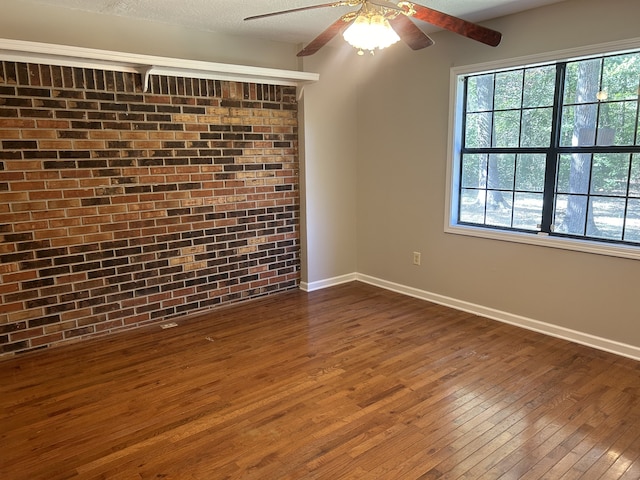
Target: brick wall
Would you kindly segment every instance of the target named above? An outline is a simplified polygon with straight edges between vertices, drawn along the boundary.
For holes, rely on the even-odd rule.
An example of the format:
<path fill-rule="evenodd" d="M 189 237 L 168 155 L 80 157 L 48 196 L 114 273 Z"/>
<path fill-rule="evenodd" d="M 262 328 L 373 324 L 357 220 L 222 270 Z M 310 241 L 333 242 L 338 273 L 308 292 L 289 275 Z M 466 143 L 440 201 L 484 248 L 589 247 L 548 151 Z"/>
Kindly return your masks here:
<path fill-rule="evenodd" d="M 151 76 L 149 92 L 143 94 L 138 74 L 0 61 L 0 355 L 26 351 L 173 318 L 225 304 L 298 286 L 299 210 L 296 88 L 198 79 Z"/>

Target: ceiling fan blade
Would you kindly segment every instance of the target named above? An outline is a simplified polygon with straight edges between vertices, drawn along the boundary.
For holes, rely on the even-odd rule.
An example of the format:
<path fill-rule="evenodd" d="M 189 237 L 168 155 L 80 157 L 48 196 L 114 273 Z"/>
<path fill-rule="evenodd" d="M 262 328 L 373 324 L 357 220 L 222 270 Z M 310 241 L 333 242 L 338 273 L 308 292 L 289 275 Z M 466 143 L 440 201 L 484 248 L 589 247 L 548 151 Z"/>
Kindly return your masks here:
<path fill-rule="evenodd" d="M 355 19 L 355 15 L 345 15 L 337 20 L 307 45 L 304 49 L 297 53 L 298 57 L 314 55 L 316 52 L 330 41 L 345 28 L 351 24 Z"/>
<path fill-rule="evenodd" d="M 398 15 L 394 18 L 389 18 L 388 20 L 392 28 L 405 43 L 413 50 L 417 50 L 425 48 L 434 44 L 433 40 L 415 25 L 411 19 L 404 15 Z"/>
<path fill-rule="evenodd" d="M 321 4 L 291 9 L 274 12 L 252 16 L 244 18 L 245 21 L 259 19 L 285 14 L 309 10 L 330 7 L 350 6 L 354 6 L 360 4 L 360 1 L 354 1 L 344 0 L 346 1 L 341 1 Z"/>
<path fill-rule="evenodd" d="M 482 26 L 424 6 L 410 2 L 404 1 L 398 4 L 407 8 L 405 14 L 434 25 L 491 46 L 497 46 L 501 40 L 502 34 L 498 32 Z"/>

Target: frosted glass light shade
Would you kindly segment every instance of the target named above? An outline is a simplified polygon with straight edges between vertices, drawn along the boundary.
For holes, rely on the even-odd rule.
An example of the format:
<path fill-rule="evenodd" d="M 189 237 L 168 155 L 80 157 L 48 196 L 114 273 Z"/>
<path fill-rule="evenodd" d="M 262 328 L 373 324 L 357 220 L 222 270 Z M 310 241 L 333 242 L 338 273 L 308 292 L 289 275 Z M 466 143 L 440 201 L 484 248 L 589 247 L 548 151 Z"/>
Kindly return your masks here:
<path fill-rule="evenodd" d="M 344 39 L 351 45 L 360 50 L 367 50 L 372 52 L 376 49 L 383 49 L 399 41 L 399 37 L 391 27 L 387 19 L 382 15 L 376 14 L 370 15 L 360 14 L 351 25 L 347 28 L 343 34 Z"/>

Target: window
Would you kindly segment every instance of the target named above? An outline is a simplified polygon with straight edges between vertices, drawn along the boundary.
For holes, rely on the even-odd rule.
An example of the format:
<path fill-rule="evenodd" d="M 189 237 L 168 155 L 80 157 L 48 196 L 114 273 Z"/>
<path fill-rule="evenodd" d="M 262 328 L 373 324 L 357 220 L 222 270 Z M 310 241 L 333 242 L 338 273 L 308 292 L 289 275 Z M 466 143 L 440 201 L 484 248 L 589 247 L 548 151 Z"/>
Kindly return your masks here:
<path fill-rule="evenodd" d="M 449 222 L 450 231 L 459 227 L 475 235 L 500 237 L 501 233 L 517 234 L 521 240 L 525 235 L 558 239 L 569 243 L 577 241 L 627 247 L 640 247 L 640 134 L 639 115 L 640 73 L 640 50 L 467 73 L 456 74 L 456 115 L 452 161 Z"/>

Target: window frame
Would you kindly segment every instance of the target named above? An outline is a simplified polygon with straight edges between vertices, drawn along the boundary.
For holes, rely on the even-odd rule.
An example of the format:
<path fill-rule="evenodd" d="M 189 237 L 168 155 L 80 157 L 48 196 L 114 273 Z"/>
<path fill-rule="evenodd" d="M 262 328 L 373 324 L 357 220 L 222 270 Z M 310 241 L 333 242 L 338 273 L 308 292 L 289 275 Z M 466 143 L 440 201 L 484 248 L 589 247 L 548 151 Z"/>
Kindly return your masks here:
<path fill-rule="evenodd" d="M 640 260 L 640 246 L 618 243 L 610 241 L 601 241 L 571 237 L 563 237 L 551 236 L 543 232 L 523 232 L 515 230 L 498 229 L 488 226 L 457 224 L 459 182 L 461 165 L 460 154 L 462 149 L 464 85 L 463 77 L 481 72 L 505 70 L 521 67 L 533 67 L 554 62 L 572 61 L 584 57 L 625 52 L 640 49 L 640 38 L 612 42 L 490 62 L 454 67 L 450 68 L 450 82 L 448 146 L 446 176 L 444 233 L 549 247 L 588 253 Z"/>

